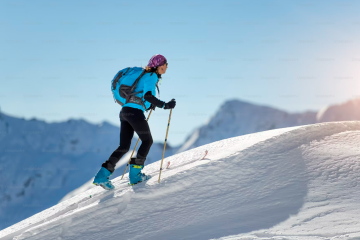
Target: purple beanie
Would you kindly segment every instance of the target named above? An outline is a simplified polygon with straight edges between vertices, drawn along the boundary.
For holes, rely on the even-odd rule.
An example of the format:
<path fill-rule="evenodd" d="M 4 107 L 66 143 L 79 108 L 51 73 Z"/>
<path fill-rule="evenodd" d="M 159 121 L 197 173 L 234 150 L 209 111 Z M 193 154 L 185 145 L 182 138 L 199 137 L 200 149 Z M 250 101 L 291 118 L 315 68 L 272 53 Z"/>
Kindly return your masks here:
<path fill-rule="evenodd" d="M 164 64 L 167 63 L 167 60 L 163 55 L 157 54 L 155 55 L 150 59 L 148 65 L 146 65 L 152 68 L 155 68 Z"/>

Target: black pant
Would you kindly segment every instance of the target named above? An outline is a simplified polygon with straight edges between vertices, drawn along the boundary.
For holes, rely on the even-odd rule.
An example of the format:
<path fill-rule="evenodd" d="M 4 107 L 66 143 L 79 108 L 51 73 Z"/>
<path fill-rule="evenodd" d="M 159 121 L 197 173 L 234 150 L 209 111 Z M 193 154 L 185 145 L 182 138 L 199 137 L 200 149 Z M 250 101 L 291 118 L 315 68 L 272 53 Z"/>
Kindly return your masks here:
<path fill-rule="evenodd" d="M 138 135 L 142 143 L 138 150 L 136 160 L 136 164 L 143 165 L 146 157 L 147 156 L 153 141 L 149 126 L 144 114 L 142 110 L 129 107 L 123 107 L 120 113 L 120 120 L 121 124 L 120 135 L 120 144 L 118 148 L 112 153 L 108 160 L 103 163 L 101 166 L 107 168 L 110 172 L 114 172 L 116 164 L 121 158 L 122 156 L 130 150 L 131 141 L 133 137 L 135 131 Z M 134 162 L 132 160 L 131 164 Z"/>

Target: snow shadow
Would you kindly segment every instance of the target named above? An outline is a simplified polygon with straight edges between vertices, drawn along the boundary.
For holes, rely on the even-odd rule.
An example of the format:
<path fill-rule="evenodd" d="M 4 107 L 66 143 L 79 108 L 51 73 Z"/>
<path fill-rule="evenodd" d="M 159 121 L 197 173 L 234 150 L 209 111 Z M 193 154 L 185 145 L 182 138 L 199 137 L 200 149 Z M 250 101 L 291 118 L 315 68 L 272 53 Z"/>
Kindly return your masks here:
<path fill-rule="evenodd" d="M 307 192 L 307 176 L 304 162 L 300 148 L 296 148 L 285 150 L 266 147 L 260 150 L 261 144 L 223 161 L 212 162 L 205 166 L 198 167 L 195 175 L 190 171 L 181 176 L 175 176 L 171 181 L 178 182 L 190 180 L 194 183 L 176 195 L 185 197 L 183 204 L 186 209 L 175 214 L 173 218 L 185 218 L 189 220 L 182 223 L 182 226 L 174 226 L 158 235 L 153 236 L 159 239 L 169 239 L 173 236 L 182 236 L 178 239 L 208 239 L 249 232 L 271 227 L 289 218 L 289 216 L 297 214 L 303 205 Z"/>

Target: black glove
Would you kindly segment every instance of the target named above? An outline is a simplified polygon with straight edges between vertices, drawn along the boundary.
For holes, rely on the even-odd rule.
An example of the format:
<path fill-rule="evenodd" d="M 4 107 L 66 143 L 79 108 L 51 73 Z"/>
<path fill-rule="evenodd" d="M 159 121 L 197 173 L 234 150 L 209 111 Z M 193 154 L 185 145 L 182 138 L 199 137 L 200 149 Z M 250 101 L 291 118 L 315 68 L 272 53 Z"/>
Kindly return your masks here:
<path fill-rule="evenodd" d="M 156 106 L 154 104 L 150 104 L 152 105 L 148 108 L 148 110 L 152 110 L 150 109 L 155 110 Z"/>
<path fill-rule="evenodd" d="M 175 99 L 173 99 L 167 103 L 165 103 L 164 109 L 171 109 L 175 108 L 176 103 Z"/>

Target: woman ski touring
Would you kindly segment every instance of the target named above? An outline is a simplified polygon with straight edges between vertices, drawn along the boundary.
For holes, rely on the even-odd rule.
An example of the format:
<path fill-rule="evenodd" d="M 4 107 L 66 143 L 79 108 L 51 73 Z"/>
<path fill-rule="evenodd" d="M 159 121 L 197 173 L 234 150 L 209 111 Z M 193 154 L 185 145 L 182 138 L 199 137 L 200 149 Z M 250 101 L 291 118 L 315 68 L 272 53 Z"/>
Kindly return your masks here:
<path fill-rule="evenodd" d="M 134 94 L 131 98 L 127 99 L 121 110 L 119 115 L 121 124 L 120 129 L 120 145 L 111 155 L 108 160 L 103 163 L 101 168 L 96 175 L 92 184 L 99 185 L 107 190 L 114 189 L 114 186 L 109 179 L 110 175 L 114 172 L 116 164 L 120 160 L 122 156 L 130 150 L 131 141 L 135 131 L 138 135 L 142 143 L 139 147 L 136 158 L 131 158 L 129 176 L 130 184 L 135 184 L 151 178 L 140 171 L 145 167 L 143 166 L 153 141 L 148 123 L 145 118 L 144 111 L 151 109 L 155 110 L 155 107 L 166 109 L 171 109 L 175 107 L 176 103 L 175 98 L 166 103 L 156 98 L 156 87 L 159 94 L 158 82 L 161 78 L 161 74 L 165 74 L 168 65 L 167 60 L 164 56 L 157 54 L 152 57 L 145 68 L 130 68 L 120 71 L 115 77 L 113 81 L 118 77 L 118 79 L 126 76 L 129 81 L 135 82 L 136 79 Z"/>

